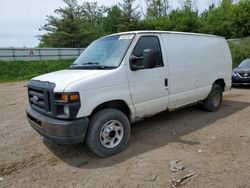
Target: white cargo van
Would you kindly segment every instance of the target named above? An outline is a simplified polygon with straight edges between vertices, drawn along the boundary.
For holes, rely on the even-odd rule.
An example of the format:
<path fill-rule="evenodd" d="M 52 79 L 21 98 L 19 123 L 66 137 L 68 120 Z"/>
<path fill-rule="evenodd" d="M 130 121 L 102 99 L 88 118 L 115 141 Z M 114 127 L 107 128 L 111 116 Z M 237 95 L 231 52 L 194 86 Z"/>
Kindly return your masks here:
<path fill-rule="evenodd" d="M 42 135 L 57 142 L 71 144 L 85 142 L 90 150 L 99 156 L 104 157 L 113 155 L 121 151 L 127 145 L 130 135 L 130 124 L 134 122 L 166 110 L 170 111 L 190 104 L 201 103 L 207 111 L 217 111 L 222 103 L 222 93 L 230 89 L 231 85 L 232 62 L 230 52 L 226 41 L 223 37 L 201 34 L 172 32 L 150 31 L 135 31 L 106 36 L 99 39 L 90 44 L 72 65 L 68 69 L 50 73 L 33 78 L 28 84 L 28 95 L 30 104 L 26 111 L 30 125 Z"/>

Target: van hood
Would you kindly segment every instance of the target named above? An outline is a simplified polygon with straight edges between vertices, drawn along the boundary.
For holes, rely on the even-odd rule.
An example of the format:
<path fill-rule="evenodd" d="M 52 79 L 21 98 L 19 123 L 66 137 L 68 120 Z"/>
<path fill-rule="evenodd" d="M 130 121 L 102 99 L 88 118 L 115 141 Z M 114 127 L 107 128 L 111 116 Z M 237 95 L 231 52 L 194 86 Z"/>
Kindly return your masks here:
<path fill-rule="evenodd" d="M 41 81 L 55 83 L 56 85 L 55 89 L 53 90 L 56 92 L 63 92 L 66 87 L 74 82 L 84 79 L 86 79 L 95 75 L 100 74 L 109 70 L 77 70 L 71 69 L 73 70 L 63 70 L 49 73 L 38 76 L 32 79 L 32 80 L 36 80 Z"/>

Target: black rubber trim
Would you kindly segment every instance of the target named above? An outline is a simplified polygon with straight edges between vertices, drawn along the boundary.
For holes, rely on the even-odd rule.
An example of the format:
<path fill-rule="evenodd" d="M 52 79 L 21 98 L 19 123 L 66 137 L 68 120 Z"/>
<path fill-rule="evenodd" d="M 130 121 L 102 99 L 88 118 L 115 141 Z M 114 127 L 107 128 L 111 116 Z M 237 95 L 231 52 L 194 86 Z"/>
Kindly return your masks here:
<path fill-rule="evenodd" d="M 50 111 L 47 111 L 43 109 L 41 109 L 31 103 L 30 98 L 30 96 L 29 98 L 29 102 L 32 108 L 38 112 L 42 114 L 47 116 L 54 117 L 56 116 L 56 108 L 54 104 L 54 103 L 51 102 L 55 100 L 55 96 L 53 91 L 56 85 L 55 84 L 55 83 L 39 81 L 40 80 L 30 80 L 27 85 L 28 90 L 28 94 L 31 89 L 35 89 L 40 91 L 44 93 L 46 93 L 45 92 L 49 94 L 49 96 L 50 97 L 46 98 L 46 104 L 45 104 L 48 109 L 49 106 Z M 29 94 L 27 95 L 29 96 Z"/>
<path fill-rule="evenodd" d="M 27 117 L 29 122 L 31 126 L 32 127 L 43 136 L 57 142 L 67 144 L 74 144 L 83 142 L 86 134 L 89 122 L 88 118 L 86 117 L 70 121 L 64 120 L 60 120 L 48 117 L 41 114 L 29 107 L 26 110 Z"/>
<path fill-rule="evenodd" d="M 235 82 L 231 84 L 234 85 L 250 85 L 250 83 L 246 83 L 240 82 L 239 83 Z"/>
<path fill-rule="evenodd" d="M 56 87 L 56 83 L 42 81 L 36 80 L 33 80 L 29 81 L 27 86 L 28 90 L 29 101 L 31 108 L 40 113 L 46 116 L 59 119 L 72 120 L 76 119 L 77 114 L 81 106 L 80 97 L 78 101 L 69 102 L 65 104 L 63 104 L 69 106 L 69 116 L 67 116 L 61 113 L 63 109 L 63 105 L 61 103 L 56 102 L 56 97 L 57 93 L 54 92 L 54 88 Z M 29 93 L 32 92 L 32 89 L 38 90 L 42 92 L 45 98 L 44 100 L 45 104 L 45 109 L 41 108 L 40 107 L 33 104 L 32 104 Z"/>

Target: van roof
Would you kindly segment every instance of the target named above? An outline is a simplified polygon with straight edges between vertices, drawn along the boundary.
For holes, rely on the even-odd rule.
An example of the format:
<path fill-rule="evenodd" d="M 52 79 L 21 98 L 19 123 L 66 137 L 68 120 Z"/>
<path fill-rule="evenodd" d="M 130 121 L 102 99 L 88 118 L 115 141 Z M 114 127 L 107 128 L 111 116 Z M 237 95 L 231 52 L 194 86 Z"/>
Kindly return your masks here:
<path fill-rule="evenodd" d="M 134 31 L 124 32 L 113 34 L 110 35 L 125 34 L 148 34 L 146 33 L 151 34 L 172 34 L 187 35 L 203 36 L 210 37 L 214 37 L 225 38 L 221 36 L 207 34 L 197 33 L 183 32 L 169 31 L 165 31 L 149 30 L 143 30 L 139 31 Z"/>

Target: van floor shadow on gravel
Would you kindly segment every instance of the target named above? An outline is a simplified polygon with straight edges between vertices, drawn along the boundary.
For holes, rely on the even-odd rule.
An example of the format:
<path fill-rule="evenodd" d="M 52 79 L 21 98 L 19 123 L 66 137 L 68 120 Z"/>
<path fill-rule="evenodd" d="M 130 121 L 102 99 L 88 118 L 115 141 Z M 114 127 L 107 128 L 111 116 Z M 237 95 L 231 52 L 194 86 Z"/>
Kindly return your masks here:
<path fill-rule="evenodd" d="M 132 125 L 130 141 L 127 147 L 120 153 L 114 156 L 107 158 L 100 158 L 89 152 L 84 144 L 70 145 L 65 145 L 57 144 L 49 140 L 44 138 L 43 141 L 46 147 L 50 149 L 55 155 L 68 164 L 75 167 L 81 168 L 92 169 L 113 166 L 127 160 L 132 157 L 146 153 L 164 146 L 173 142 L 193 146 L 198 145 L 201 143 L 194 140 L 186 140 L 182 138 L 184 136 L 213 124 L 213 123 L 244 109 L 248 107 L 250 103 L 238 101 L 224 100 L 220 110 L 216 112 L 208 112 L 204 111 L 198 106 L 189 107 L 173 112 L 164 112 Z"/>

